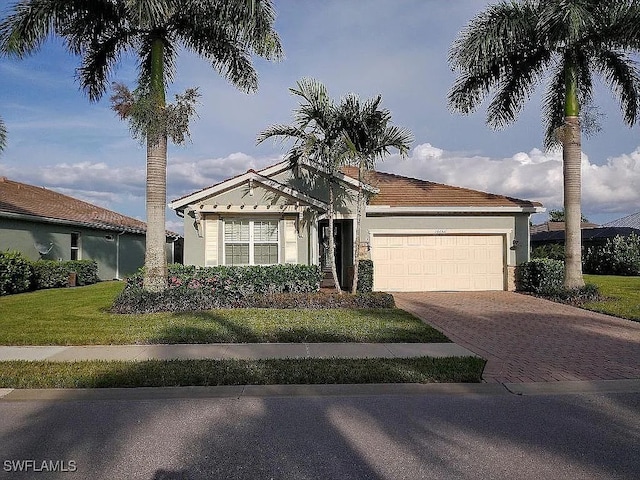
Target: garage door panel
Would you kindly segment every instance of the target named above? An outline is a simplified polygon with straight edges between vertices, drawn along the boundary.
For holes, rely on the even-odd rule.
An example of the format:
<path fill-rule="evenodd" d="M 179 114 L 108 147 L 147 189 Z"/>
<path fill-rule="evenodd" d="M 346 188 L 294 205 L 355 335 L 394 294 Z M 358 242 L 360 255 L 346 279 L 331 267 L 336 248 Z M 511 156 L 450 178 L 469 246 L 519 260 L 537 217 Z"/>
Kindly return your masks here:
<path fill-rule="evenodd" d="M 385 291 L 435 291 L 504 290 L 504 236 L 498 235 L 374 235 L 371 255 L 374 262 L 374 289 Z"/>

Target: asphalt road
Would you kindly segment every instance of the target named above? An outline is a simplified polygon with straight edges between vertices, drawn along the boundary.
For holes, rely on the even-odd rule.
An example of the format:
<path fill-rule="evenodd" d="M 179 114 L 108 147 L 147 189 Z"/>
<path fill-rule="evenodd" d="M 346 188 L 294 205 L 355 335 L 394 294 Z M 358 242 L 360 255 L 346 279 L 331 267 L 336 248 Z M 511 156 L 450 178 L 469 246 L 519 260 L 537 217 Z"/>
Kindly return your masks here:
<path fill-rule="evenodd" d="M 0 402 L 0 478 L 163 479 L 572 479 L 640 479 L 640 393 L 621 394 L 516 396 L 511 394 L 453 395 L 410 395 L 133 399 Z M 76 471 L 50 473 L 42 472 L 43 467 Z M 30 471 L 17 474 L 14 470 L 21 465 Z"/>

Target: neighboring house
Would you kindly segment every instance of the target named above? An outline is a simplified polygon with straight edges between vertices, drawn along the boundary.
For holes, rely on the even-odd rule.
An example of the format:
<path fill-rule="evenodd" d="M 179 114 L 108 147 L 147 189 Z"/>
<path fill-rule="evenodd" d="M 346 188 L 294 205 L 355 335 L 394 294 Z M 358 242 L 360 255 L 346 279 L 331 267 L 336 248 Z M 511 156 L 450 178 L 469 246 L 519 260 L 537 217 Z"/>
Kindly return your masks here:
<path fill-rule="evenodd" d="M 599 227 L 597 228 L 584 228 L 581 230 L 582 240 L 582 246 L 586 247 L 594 245 L 601 245 L 605 244 L 607 240 L 619 236 L 627 236 L 633 233 L 640 236 L 640 230 L 628 227 Z M 544 245 L 551 244 L 557 244 L 564 245 L 565 237 L 565 233 L 563 229 L 556 231 L 549 231 L 539 232 L 531 235 L 531 247 L 533 248 Z"/>
<path fill-rule="evenodd" d="M 531 235 L 533 235 L 542 232 L 553 232 L 560 231 L 564 232 L 565 228 L 565 221 L 548 221 L 541 224 L 531 226 Z M 589 229 L 598 228 L 599 225 L 590 222 L 581 222 L 581 229 Z"/>
<path fill-rule="evenodd" d="M 121 278 L 136 271 L 144 262 L 146 223 L 44 188 L 13 181 L 0 176 L 0 251 L 16 250 L 33 260 L 42 259 L 65 260 L 95 260 L 98 265 L 98 275 L 101 280 Z M 180 259 L 182 239 L 179 235 L 167 232 L 167 255 L 170 262 Z"/>
<path fill-rule="evenodd" d="M 585 247 L 605 244 L 608 239 L 618 236 L 627 236 L 633 233 L 640 234 L 640 213 L 599 226 L 589 222 L 582 222 L 581 227 L 582 245 Z M 547 222 L 542 224 L 531 227 L 531 247 L 534 248 L 540 246 L 551 244 L 557 244 L 564 245 L 565 239 L 565 222 Z"/>
<path fill-rule="evenodd" d="M 361 257 L 372 258 L 374 266 L 374 289 L 380 291 L 501 290 L 513 287 L 514 266 L 529 259 L 529 220 L 531 214 L 545 211 L 538 203 L 379 172 L 372 172 L 366 179 L 366 190 L 372 195 L 362 221 L 362 243 L 359 249 Z M 327 270 L 328 221 L 326 217 L 328 193 L 326 176 L 308 164 L 293 168 L 286 161 L 257 172 L 253 170 L 175 200 L 168 205 L 185 219 L 185 264 L 202 266 L 292 263 L 319 264 Z M 354 228 L 356 212 L 357 172 L 350 167 L 337 176 L 338 203 L 335 228 L 336 256 L 341 286 L 348 287 L 351 282 L 353 261 L 356 254 Z"/>
<path fill-rule="evenodd" d="M 626 227 L 635 229 L 640 230 L 640 212 L 639 212 L 620 218 L 604 224 L 603 227 Z"/>

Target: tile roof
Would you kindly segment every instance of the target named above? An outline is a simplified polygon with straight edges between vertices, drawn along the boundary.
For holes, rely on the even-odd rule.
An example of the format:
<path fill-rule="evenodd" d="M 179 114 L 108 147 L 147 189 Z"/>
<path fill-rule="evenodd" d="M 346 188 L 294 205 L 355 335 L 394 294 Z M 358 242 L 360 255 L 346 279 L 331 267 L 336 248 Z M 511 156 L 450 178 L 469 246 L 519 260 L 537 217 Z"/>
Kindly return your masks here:
<path fill-rule="evenodd" d="M 581 231 L 581 236 L 583 241 L 590 241 L 607 239 L 616 237 L 617 236 L 628 236 L 632 234 L 640 235 L 640 230 L 628 227 L 598 227 L 596 228 L 583 228 Z M 565 238 L 565 230 L 554 230 L 552 231 L 541 231 L 531 234 L 530 240 L 532 244 L 559 242 L 564 242 Z"/>
<path fill-rule="evenodd" d="M 134 233 L 146 233 L 146 224 L 141 221 L 91 204 L 51 190 L 10 180 L 5 177 L 0 177 L 0 215 L 4 213 L 25 215 L 69 222 L 73 224 L 79 224 L 94 228 L 112 230 L 124 230 Z"/>
<path fill-rule="evenodd" d="M 532 226 L 530 230 L 531 234 L 542 232 L 561 231 L 565 231 L 565 222 L 549 221 L 544 223 Z M 587 222 L 581 222 L 581 229 L 589 229 L 598 228 L 601 226 L 595 223 Z"/>
<path fill-rule="evenodd" d="M 369 171 L 365 179 L 368 184 L 379 189 L 379 194 L 372 196 L 369 205 L 386 205 L 394 207 L 542 207 L 541 203 L 528 201 L 500 195 L 492 194 L 470 189 L 452 186 L 381 172 Z M 356 167 L 344 167 L 342 170 L 345 174 L 357 179 L 358 172 Z"/>
<path fill-rule="evenodd" d="M 628 227 L 638 229 L 640 229 L 640 212 L 635 213 L 622 218 L 614 220 L 603 225 L 605 227 Z"/>

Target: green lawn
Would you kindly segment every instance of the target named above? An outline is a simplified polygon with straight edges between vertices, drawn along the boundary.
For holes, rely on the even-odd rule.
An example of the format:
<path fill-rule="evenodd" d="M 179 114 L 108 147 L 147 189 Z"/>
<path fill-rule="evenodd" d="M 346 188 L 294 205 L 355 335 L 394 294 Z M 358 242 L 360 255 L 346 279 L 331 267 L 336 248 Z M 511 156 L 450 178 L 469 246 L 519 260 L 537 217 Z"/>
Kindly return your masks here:
<path fill-rule="evenodd" d="M 583 308 L 590 310 L 608 314 L 623 318 L 640 321 L 640 277 L 613 276 L 597 275 L 584 275 L 585 282 L 596 284 L 599 288 L 601 294 L 608 298 L 603 301 L 586 303 Z"/>
<path fill-rule="evenodd" d="M 415 383 L 480 382 L 485 361 L 477 357 L 443 358 L 420 357 L 416 358 L 372 359 L 302 359 L 256 360 L 185 360 L 130 362 L 116 361 L 50 362 L 28 362 L 22 361 L 0 362 L 0 388 L 91 388 L 197 386 L 291 384 Z"/>
<path fill-rule="evenodd" d="M 67 289 L 43 290 L 29 293 L 0 297 L 0 345 L 59 345 L 116 344 L 264 342 L 449 342 L 445 336 L 406 312 L 398 309 L 356 310 L 307 310 L 239 309 L 217 310 L 194 313 L 164 313 L 140 315 L 112 315 L 108 310 L 113 300 L 123 287 L 122 282 L 105 282 L 90 286 Z"/>

